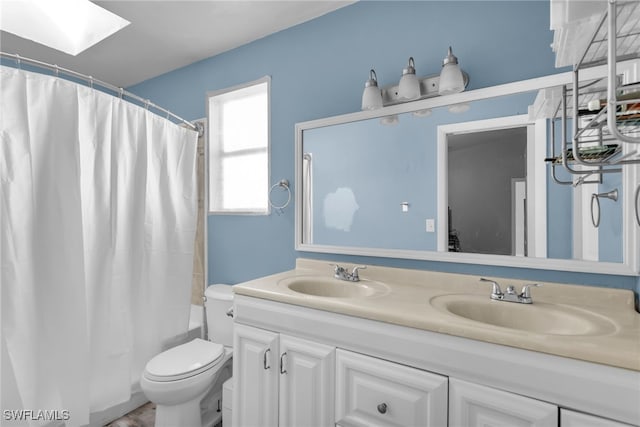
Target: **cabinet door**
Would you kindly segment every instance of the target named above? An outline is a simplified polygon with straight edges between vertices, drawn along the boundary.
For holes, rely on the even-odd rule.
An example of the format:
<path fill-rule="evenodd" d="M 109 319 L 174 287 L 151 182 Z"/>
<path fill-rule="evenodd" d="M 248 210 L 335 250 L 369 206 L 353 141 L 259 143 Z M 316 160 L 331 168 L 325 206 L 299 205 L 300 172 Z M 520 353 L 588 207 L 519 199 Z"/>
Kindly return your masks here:
<path fill-rule="evenodd" d="M 563 409 L 560 411 L 560 427 L 631 427 L 630 425 L 586 414 Z"/>
<path fill-rule="evenodd" d="M 335 348 L 328 346 L 284 335 L 280 335 L 280 345 L 279 424 L 283 427 L 320 427 L 333 425 L 335 379 L 334 381 Z"/>
<path fill-rule="evenodd" d="M 394 426 L 401 427 L 413 426 L 428 427 L 441 427 L 447 425 L 447 377 L 434 374 L 406 366 L 375 358 L 338 349 L 336 353 L 336 423 L 343 427 L 370 427 L 381 426 L 390 427 Z"/>
<path fill-rule="evenodd" d="M 544 427 L 558 427 L 558 410 L 557 406 L 515 394 L 455 379 L 449 378 L 449 427 L 523 427 L 527 426 Z"/>
<path fill-rule="evenodd" d="M 244 325 L 234 324 L 233 384 L 232 427 L 275 427 L 278 423 L 278 381 L 279 377 L 278 364 L 278 334 Z"/>

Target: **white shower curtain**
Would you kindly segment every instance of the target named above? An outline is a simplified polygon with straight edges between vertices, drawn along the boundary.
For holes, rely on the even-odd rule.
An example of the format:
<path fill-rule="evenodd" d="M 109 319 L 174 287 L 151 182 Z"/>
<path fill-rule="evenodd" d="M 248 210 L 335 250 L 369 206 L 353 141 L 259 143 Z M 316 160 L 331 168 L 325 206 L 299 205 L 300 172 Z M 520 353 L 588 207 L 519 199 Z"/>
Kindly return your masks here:
<path fill-rule="evenodd" d="M 2 66 L 0 70 L 1 294 L 1 406 L 4 410 L 58 410 L 57 418 L 66 418 L 67 427 L 88 424 L 89 414 L 128 400 L 147 361 L 160 350 L 167 339 L 187 332 L 197 204 L 195 168 L 197 134 L 116 97 L 58 78 Z M 26 417 L 34 418 L 44 414 L 35 412 Z M 30 425 L 47 424 L 37 420 Z"/>

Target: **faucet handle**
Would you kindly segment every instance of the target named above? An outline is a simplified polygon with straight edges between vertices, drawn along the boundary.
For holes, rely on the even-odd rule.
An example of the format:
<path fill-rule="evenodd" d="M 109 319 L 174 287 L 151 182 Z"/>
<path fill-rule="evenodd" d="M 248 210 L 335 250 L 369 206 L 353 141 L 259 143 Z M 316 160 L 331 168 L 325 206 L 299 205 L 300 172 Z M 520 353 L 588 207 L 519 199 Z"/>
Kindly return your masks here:
<path fill-rule="evenodd" d="M 480 281 L 488 282 L 492 284 L 492 295 L 503 295 L 503 293 L 498 283 L 495 281 L 488 279 L 484 278 L 480 278 Z"/>
<path fill-rule="evenodd" d="M 365 269 L 367 268 L 366 265 L 361 265 L 353 267 L 352 273 L 351 273 L 353 278 L 358 278 L 358 270 Z"/>
<path fill-rule="evenodd" d="M 341 280 L 346 280 L 348 274 L 346 269 L 343 267 L 337 264 L 331 264 L 334 268 L 334 278 Z"/>
<path fill-rule="evenodd" d="M 331 263 L 330 266 L 334 267 L 334 273 L 339 274 L 337 273 L 342 273 L 346 271 L 345 268 L 340 266 L 341 265 Z"/>
<path fill-rule="evenodd" d="M 534 283 L 532 284 L 527 284 L 522 287 L 521 296 L 523 298 L 531 298 L 530 289 L 530 287 L 540 287 L 544 286 L 542 284 Z"/>

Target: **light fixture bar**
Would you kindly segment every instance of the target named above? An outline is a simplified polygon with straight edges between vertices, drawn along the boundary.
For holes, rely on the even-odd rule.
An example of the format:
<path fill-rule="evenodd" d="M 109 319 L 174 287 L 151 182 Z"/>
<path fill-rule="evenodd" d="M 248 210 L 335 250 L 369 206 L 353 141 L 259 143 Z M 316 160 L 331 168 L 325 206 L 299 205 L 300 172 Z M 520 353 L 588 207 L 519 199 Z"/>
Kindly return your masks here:
<path fill-rule="evenodd" d="M 435 74 L 419 78 L 421 96 L 415 100 L 431 98 L 439 95 L 439 88 L 440 74 Z M 381 88 L 383 104 L 384 107 L 392 105 L 406 103 L 407 99 L 401 99 L 398 94 L 399 90 L 399 84 L 389 85 Z M 466 88 L 469 82 L 469 76 L 466 72 L 462 71 L 465 88 Z"/>

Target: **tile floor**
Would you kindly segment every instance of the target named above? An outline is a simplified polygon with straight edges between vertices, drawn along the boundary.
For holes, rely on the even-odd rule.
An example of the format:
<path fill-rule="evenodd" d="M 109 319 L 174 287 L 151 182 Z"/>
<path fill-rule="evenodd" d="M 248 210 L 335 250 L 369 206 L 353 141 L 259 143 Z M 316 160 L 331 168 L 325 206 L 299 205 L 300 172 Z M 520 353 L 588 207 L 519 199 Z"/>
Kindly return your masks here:
<path fill-rule="evenodd" d="M 155 419 L 155 404 L 148 402 L 148 403 L 136 409 L 122 417 L 108 424 L 103 427 L 154 427 Z M 221 421 L 213 427 L 222 427 L 222 421 Z"/>
<path fill-rule="evenodd" d="M 155 419 L 155 404 L 150 402 L 136 409 L 122 417 L 106 425 L 105 427 L 154 427 Z"/>

